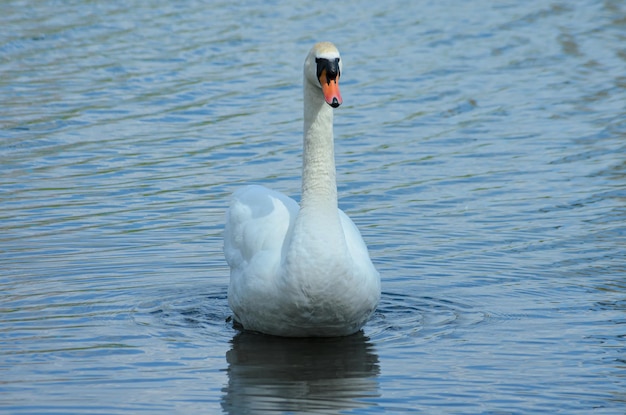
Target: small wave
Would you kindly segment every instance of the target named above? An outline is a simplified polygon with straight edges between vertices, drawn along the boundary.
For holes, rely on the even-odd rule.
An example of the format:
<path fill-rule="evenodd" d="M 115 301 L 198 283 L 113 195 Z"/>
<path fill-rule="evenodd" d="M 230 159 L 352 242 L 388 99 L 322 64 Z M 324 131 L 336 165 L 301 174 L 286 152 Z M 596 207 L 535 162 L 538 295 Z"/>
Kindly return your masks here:
<path fill-rule="evenodd" d="M 429 297 L 417 297 L 404 294 L 384 292 L 377 310 L 365 329 L 368 336 L 376 343 L 385 343 L 394 342 L 398 344 L 432 341 L 440 337 L 448 335 L 458 329 L 483 322 L 486 318 L 485 312 L 466 304 L 454 301 Z"/>

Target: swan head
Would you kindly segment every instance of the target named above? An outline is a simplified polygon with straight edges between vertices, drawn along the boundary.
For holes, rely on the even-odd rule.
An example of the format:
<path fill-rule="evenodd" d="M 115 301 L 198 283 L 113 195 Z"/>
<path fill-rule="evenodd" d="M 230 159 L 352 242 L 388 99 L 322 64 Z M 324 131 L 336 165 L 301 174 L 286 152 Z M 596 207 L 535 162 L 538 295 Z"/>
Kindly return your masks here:
<path fill-rule="evenodd" d="M 305 79 L 310 83 L 321 89 L 325 102 L 332 107 L 337 108 L 342 103 L 342 99 L 339 88 L 339 79 L 341 74 L 342 64 L 339 52 L 335 46 L 329 42 L 321 42 L 314 45 L 307 57 L 305 61 L 304 70 Z"/>

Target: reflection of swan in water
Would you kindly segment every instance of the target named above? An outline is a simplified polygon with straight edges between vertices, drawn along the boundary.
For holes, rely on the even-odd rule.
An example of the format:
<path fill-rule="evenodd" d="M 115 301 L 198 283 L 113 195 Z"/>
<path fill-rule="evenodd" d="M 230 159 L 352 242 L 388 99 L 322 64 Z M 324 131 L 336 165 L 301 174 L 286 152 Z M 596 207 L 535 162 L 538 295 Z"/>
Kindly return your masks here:
<path fill-rule="evenodd" d="M 352 336 L 335 338 L 282 338 L 246 332 L 240 332 L 233 338 L 231 350 L 227 352 L 229 382 L 222 400 L 223 409 L 229 414 L 289 412 L 302 413 L 334 413 L 345 410 L 370 407 L 374 404 L 363 399 L 379 397 L 377 377 L 379 373 L 378 358 L 369 339 L 360 332 Z"/>

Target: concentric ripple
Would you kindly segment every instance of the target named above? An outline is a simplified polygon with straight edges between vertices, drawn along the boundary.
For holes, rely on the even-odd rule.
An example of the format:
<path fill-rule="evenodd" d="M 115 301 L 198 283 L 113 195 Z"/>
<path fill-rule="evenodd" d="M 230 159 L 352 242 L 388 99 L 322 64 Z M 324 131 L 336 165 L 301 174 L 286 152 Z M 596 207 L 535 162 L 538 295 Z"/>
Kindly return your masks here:
<path fill-rule="evenodd" d="M 364 333 L 375 343 L 396 343 L 400 345 L 407 341 L 411 343 L 433 341 L 440 337 L 448 335 L 461 328 L 480 323 L 486 319 L 486 312 L 477 310 L 469 305 L 449 300 L 430 297 L 416 297 L 398 293 L 384 292 L 377 310 L 364 328 Z M 151 302 L 142 304 L 136 308 L 132 318 L 138 324 L 151 327 L 159 331 L 176 330 L 183 331 L 179 335 L 194 337 L 201 336 L 219 341 L 233 337 L 237 332 L 230 319 L 231 313 L 227 301 L 227 292 L 225 288 L 213 292 L 197 294 L 183 291 L 156 299 Z M 185 333 L 186 330 L 194 334 Z"/>
<path fill-rule="evenodd" d="M 220 343 L 236 334 L 230 322 L 230 310 L 228 306 L 226 288 L 219 290 L 200 294 L 192 292 L 183 291 L 153 299 L 151 302 L 143 303 L 136 307 L 133 314 L 133 319 L 137 324 L 149 327 L 159 332 L 168 331 L 177 331 L 182 337 L 204 337 L 208 339 L 219 339 Z"/>
<path fill-rule="evenodd" d="M 448 335 L 459 328 L 480 323 L 485 319 L 485 312 L 474 309 L 468 305 L 449 300 L 430 297 L 416 297 L 398 293 L 384 292 L 377 310 L 366 327 L 366 333 L 377 343 L 383 343 L 396 342 L 400 344 L 410 340 L 410 343 L 432 341 L 440 337 Z"/>

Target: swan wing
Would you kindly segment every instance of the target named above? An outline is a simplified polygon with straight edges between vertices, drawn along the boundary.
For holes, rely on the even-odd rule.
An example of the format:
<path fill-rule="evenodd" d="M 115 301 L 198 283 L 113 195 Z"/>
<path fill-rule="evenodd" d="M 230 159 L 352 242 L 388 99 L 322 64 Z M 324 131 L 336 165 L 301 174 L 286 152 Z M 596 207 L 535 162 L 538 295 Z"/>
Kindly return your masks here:
<path fill-rule="evenodd" d="M 339 208 L 339 215 L 344 234 L 344 235 L 349 252 L 355 264 L 363 268 L 365 272 L 374 276 L 379 276 L 371 261 L 367 247 L 357 227 L 349 217 Z"/>
<path fill-rule="evenodd" d="M 345 304 L 351 304 L 361 311 L 359 327 L 363 325 L 375 309 L 380 299 L 381 285 L 380 275 L 371 261 L 367 247 L 357 227 L 353 222 L 343 211 L 339 210 L 339 215 L 349 253 L 352 258 L 352 263 L 354 275 L 358 276 L 349 288 L 352 294 L 352 300 Z"/>
<path fill-rule="evenodd" d="M 258 185 L 251 185 L 238 190 L 233 194 L 227 214 L 224 235 L 224 251 L 226 259 L 232 270 L 242 270 L 255 260 L 257 256 L 262 255 L 265 259 L 267 268 L 278 266 L 285 244 L 286 237 L 290 232 L 299 209 L 298 204 L 292 199 L 280 193 Z"/>

